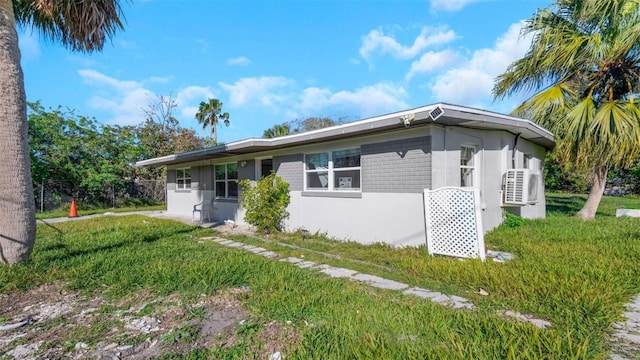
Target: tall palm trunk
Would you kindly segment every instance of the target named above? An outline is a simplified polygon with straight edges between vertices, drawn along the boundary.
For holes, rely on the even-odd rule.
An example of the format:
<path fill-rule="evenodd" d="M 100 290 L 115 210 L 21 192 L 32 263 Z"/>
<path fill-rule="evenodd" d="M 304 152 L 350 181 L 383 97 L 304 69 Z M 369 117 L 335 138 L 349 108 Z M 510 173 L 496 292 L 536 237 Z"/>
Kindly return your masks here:
<path fill-rule="evenodd" d="M 578 217 L 586 220 L 589 219 L 594 219 L 605 189 L 608 170 L 608 166 L 601 166 L 594 169 L 592 175 L 589 195 L 585 204 L 581 210 L 575 215 Z"/>
<path fill-rule="evenodd" d="M 24 78 L 20 63 L 20 54 L 14 13 L 11 0 L 0 0 L 0 208 L 3 212 L 0 216 L 0 263 L 14 263 L 27 260 L 32 250 L 35 240 L 35 208 L 33 197 L 30 169 L 30 161 L 27 142 L 26 97 L 24 87 Z"/>

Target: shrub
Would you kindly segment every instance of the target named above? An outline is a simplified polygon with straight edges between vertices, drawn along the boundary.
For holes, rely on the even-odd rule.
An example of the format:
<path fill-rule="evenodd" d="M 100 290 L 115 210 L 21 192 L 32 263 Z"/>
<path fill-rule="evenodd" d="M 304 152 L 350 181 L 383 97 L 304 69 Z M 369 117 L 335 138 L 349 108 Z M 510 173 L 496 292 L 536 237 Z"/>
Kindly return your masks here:
<path fill-rule="evenodd" d="M 258 181 L 252 186 L 250 180 L 243 180 L 239 182 L 242 190 L 240 201 L 241 205 L 247 210 L 244 217 L 245 221 L 256 227 L 258 231 L 268 233 L 282 231 L 284 224 L 284 220 L 289 217 L 289 213 L 286 209 L 290 202 L 289 188 L 289 184 L 272 172 L 271 174 Z"/>
<path fill-rule="evenodd" d="M 505 210 L 503 213 L 504 220 L 503 225 L 509 228 L 514 228 L 519 227 L 525 225 L 525 223 L 524 219 L 510 212 Z"/>

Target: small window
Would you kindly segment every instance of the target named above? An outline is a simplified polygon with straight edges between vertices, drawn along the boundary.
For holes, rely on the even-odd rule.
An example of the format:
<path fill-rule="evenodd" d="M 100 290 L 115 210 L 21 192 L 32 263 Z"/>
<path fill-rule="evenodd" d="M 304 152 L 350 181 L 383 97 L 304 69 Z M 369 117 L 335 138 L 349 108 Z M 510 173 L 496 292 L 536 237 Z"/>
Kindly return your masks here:
<path fill-rule="evenodd" d="M 216 165 L 214 169 L 215 171 L 215 194 L 216 198 L 238 198 L 238 185 L 237 181 L 238 179 L 237 164 L 235 163 Z"/>
<path fill-rule="evenodd" d="M 305 189 L 315 191 L 360 191 L 360 176 L 361 172 L 360 161 L 360 148 L 309 154 L 305 155 Z"/>
<path fill-rule="evenodd" d="M 177 169 L 176 172 L 176 189 L 179 190 L 190 190 L 191 188 L 191 181 L 190 168 L 183 168 L 181 169 Z"/>
<path fill-rule="evenodd" d="M 475 168 L 474 159 L 475 151 L 476 151 L 475 147 L 463 145 L 460 152 L 460 170 L 461 174 L 460 187 L 474 187 L 474 174 Z"/>

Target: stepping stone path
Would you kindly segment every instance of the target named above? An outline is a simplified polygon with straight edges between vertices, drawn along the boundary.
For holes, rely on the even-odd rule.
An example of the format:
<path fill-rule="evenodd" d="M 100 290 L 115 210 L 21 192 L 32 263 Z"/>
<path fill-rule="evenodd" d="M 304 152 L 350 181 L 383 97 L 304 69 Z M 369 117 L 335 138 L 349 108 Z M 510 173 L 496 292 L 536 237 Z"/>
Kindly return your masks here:
<path fill-rule="evenodd" d="M 402 291 L 402 294 L 416 296 L 433 302 L 438 304 L 456 309 L 460 309 L 473 310 L 475 306 L 471 301 L 463 297 L 453 295 L 449 295 L 434 291 L 417 287 L 411 287 L 406 284 L 372 275 L 360 273 L 354 270 L 343 268 L 335 267 L 325 264 L 321 264 L 294 257 L 288 257 L 278 261 L 290 263 L 300 268 L 316 270 L 334 278 L 345 278 L 353 281 L 357 281 L 373 287 L 390 290 Z M 243 249 L 262 256 L 272 259 L 280 258 L 278 254 L 263 248 L 245 244 L 217 237 L 204 237 L 200 240 L 211 240 L 225 246 Z M 504 317 L 526 322 L 543 329 L 550 327 L 551 323 L 541 319 L 537 319 L 529 315 L 524 315 L 511 311 L 503 311 L 498 314 Z"/>
<path fill-rule="evenodd" d="M 640 295 L 638 295 L 625 306 L 627 311 L 622 314 L 626 321 L 613 324 L 614 331 L 611 340 L 611 359 L 616 360 L 637 359 L 640 352 Z"/>

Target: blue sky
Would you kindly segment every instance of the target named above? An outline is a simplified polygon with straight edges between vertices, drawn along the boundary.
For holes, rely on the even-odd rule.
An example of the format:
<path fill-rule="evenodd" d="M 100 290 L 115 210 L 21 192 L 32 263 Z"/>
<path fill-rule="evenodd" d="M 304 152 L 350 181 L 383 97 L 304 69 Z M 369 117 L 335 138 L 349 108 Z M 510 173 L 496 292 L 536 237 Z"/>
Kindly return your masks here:
<path fill-rule="evenodd" d="M 231 116 L 231 126 L 220 128 L 218 140 L 224 142 L 261 136 L 264 129 L 286 121 L 314 116 L 324 116 L 354 120 L 442 101 L 508 113 L 522 98 L 511 98 L 498 102 L 492 101 L 491 92 L 494 77 L 503 72 L 510 63 L 524 55 L 531 39 L 519 37 L 522 21 L 532 16 L 537 8 L 547 7 L 551 1 L 533 0 L 476 0 L 386 1 L 372 0 L 292 1 L 147 0 L 123 4 L 127 25 L 102 52 L 89 55 L 71 52 L 59 45 L 42 40 L 28 29 L 19 30 L 26 90 L 28 101 L 40 100 L 47 107 L 66 106 L 103 123 L 126 125 L 136 124 L 144 120 L 142 109 L 157 95 L 172 95 L 180 105 L 174 114 L 183 126 L 196 129 L 204 135 L 194 116 L 199 102 L 211 97 L 220 99 Z"/>

